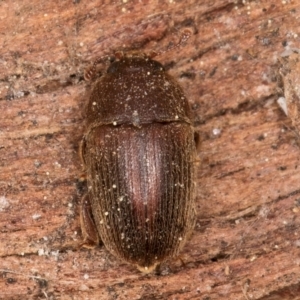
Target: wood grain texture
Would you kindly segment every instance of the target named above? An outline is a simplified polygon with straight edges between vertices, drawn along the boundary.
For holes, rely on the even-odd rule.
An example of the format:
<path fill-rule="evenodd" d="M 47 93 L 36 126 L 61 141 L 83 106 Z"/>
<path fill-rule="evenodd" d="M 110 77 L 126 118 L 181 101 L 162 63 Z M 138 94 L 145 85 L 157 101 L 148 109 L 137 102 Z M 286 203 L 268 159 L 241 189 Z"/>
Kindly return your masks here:
<path fill-rule="evenodd" d="M 300 299 L 300 239 L 299 136 L 288 119 L 278 106 L 278 58 L 290 48 L 300 48 L 300 4 L 296 1 L 200 1 L 193 0 L 181 1 L 15 1 L 0 2 L 0 72 L 0 164 L 0 299 L 235 299 L 258 299 L 262 300 L 285 299 Z M 186 45 L 178 50 L 166 53 L 157 58 L 180 83 L 192 105 L 201 137 L 201 147 L 198 158 L 197 226 L 182 252 L 181 261 L 171 261 L 162 265 L 160 274 L 144 275 L 131 266 L 121 263 L 101 247 L 91 250 L 80 249 L 81 237 L 78 205 L 84 189 L 79 180 L 82 168 L 78 155 L 78 145 L 84 130 L 84 108 L 87 102 L 86 92 L 88 86 L 83 79 L 83 70 L 97 57 L 122 49 L 134 49 L 147 52 L 164 49 L 172 42 L 177 42 L 181 30 L 189 28 L 194 32 Z"/>

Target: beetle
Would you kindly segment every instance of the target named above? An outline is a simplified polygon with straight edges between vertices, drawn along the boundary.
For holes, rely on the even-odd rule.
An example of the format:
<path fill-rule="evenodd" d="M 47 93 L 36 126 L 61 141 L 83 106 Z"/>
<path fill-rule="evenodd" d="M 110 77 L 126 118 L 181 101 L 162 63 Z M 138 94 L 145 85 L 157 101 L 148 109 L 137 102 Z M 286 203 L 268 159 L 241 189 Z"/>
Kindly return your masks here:
<path fill-rule="evenodd" d="M 169 258 L 176 256 L 191 233 L 195 223 L 195 185 L 194 181 L 195 171 L 194 163 L 196 152 L 197 136 L 194 131 L 192 113 L 187 99 L 178 83 L 166 72 L 163 66 L 149 55 L 133 52 L 116 55 L 116 60 L 110 64 L 105 74 L 94 82 L 87 108 L 87 124 L 80 151 L 87 176 L 88 192 L 83 198 L 81 208 L 81 224 L 85 246 L 98 245 L 100 238 L 110 253 L 124 261 L 134 265 L 141 271 L 147 273 L 152 271 L 162 262 Z"/>

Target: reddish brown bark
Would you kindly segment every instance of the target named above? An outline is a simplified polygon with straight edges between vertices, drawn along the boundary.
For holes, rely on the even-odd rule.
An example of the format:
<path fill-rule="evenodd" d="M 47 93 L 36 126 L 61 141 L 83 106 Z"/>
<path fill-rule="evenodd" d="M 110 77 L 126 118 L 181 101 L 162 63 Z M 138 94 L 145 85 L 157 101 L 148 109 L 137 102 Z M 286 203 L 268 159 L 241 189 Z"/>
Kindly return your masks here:
<path fill-rule="evenodd" d="M 300 48 L 300 5 L 295 1 L 200 1 L 184 1 L 119 1 L 5 1 L 0 4 L 1 58 L 0 103 L 0 163 L 0 299 L 235 299 L 299 299 L 300 286 L 299 265 L 300 244 L 299 240 L 300 214 L 299 136 L 292 123 L 276 103 L 281 86 L 278 77 L 278 58 L 289 48 Z M 174 260 L 161 265 L 161 275 L 143 275 L 133 267 L 120 262 L 101 247 L 91 250 L 80 249 L 81 237 L 78 205 L 83 192 L 79 179 L 82 171 L 78 153 L 78 145 L 84 130 L 83 110 L 87 100 L 85 96 L 87 85 L 83 80 L 83 71 L 94 58 L 125 48 L 146 51 L 166 49 L 170 42 L 176 42 L 181 31 L 188 27 L 194 32 L 187 44 L 178 50 L 164 54 L 157 58 L 181 84 L 192 105 L 201 139 L 198 167 L 197 222 L 193 235 L 182 252 L 183 263 Z"/>

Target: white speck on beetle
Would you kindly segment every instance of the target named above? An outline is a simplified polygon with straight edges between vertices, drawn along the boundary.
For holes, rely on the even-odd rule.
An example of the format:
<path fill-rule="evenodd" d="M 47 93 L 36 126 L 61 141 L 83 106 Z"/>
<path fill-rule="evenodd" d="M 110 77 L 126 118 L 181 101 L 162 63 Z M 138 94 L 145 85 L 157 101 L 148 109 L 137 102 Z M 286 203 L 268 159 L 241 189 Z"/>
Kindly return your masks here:
<path fill-rule="evenodd" d="M 95 106 L 95 105 L 98 103 L 94 102 L 91 104 Z"/>
<path fill-rule="evenodd" d="M 114 121 L 113 124 L 115 127 L 117 124 L 117 122 Z"/>
<path fill-rule="evenodd" d="M 286 115 L 287 116 L 288 116 L 288 112 L 287 105 L 285 97 L 279 97 L 277 100 L 277 102 L 280 107 Z"/>
<path fill-rule="evenodd" d="M 107 212 L 106 212 L 104 213 L 106 217 L 109 213 Z"/>
<path fill-rule="evenodd" d="M 116 189 L 117 187 L 114 183 L 112 186 L 113 189 Z"/>
<path fill-rule="evenodd" d="M 89 275 L 88 274 L 84 274 L 83 278 L 86 280 L 89 279 Z"/>

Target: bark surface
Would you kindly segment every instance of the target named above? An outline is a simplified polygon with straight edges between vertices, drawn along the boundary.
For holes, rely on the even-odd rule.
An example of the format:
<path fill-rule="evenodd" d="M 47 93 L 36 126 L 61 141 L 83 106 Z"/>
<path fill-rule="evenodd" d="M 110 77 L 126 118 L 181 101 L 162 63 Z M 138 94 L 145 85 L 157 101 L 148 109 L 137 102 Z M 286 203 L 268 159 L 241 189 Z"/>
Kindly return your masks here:
<path fill-rule="evenodd" d="M 0 241 L 0 299 L 213 299 L 248 300 L 299 299 L 300 289 L 300 210 L 299 139 L 297 116 L 290 120 L 276 102 L 288 87 L 291 92 L 284 95 L 296 95 L 299 90 L 295 74 L 281 81 L 279 74 L 280 65 L 287 62 L 281 58 L 300 48 L 300 1 L 212 1 L 206 0 L 166 1 L 56 1 L 19 0 L 0 2 L 0 71 Z M 122 263 L 108 253 L 104 247 L 89 250 L 80 248 L 82 240 L 79 218 L 79 203 L 85 189 L 81 182 L 82 168 L 78 153 L 78 146 L 84 131 L 84 113 L 89 85 L 83 79 L 83 71 L 99 56 L 110 55 L 119 50 L 160 51 L 177 42 L 181 32 L 187 28 L 193 33 L 188 42 L 179 49 L 161 54 L 157 58 L 180 83 L 192 105 L 201 139 L 201 145 L 198 158 L 197 224 L 192 236 L 183 249 L 181 259 L 167 262 L 161 266 L 159 274 L 144 275 L 132 266 Z M 293 64 L 288 62 L 288 70 L 293 70 Z M 295 97 L 290 103 L 297 105 Z"/>

